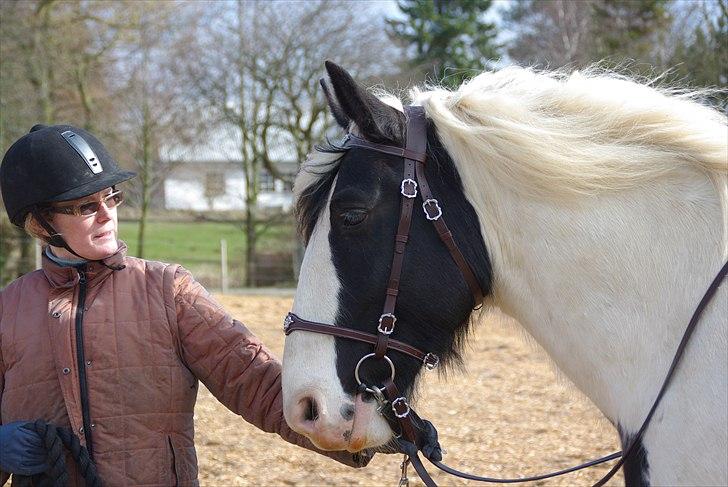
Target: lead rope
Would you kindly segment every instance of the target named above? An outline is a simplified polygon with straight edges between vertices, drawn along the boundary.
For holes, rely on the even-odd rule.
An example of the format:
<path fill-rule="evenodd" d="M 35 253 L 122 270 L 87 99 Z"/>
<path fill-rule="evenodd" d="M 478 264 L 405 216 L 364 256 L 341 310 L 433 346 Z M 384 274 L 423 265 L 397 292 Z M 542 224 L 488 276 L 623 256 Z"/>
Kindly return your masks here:
<path fill-rule="evenodd" d="M 409 479 L 407 475 L 408 466 L 410 462 L 409 457 L 405 454 L 404 454 L 402 462 L 400 465 L 401 470 L 401 474 L 399 482 L 397 487 L 409 487 Z"/>

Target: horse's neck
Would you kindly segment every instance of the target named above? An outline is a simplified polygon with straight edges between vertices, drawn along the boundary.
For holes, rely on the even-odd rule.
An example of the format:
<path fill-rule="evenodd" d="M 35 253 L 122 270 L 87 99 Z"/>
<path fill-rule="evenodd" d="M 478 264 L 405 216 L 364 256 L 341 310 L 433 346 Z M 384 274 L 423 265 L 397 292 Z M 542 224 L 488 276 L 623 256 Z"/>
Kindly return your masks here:
<path fill-rule="evenodd" d="M 487 175 L 464 177 L 466 193 L 475 204 L 494 268 L 494 303 L 521 322 L 561 369 L 602 411 L 616 425 L 633 432 L 643 420 L 662 381 L 690 315 L 725 257 L 724 198 L 709 179 L 688 169 L 682 176 L 634 189 L 597 197 L 585 197 L 570 203 L 540 200 L 489 186 Z M 703 325 L 708 331 L 696 334 L 695 342 L 709 341 L 716 328 L 725 336 L 725 326 L 714 323 L 719 317 L 714 312 Z M 725 299 L 725 291 L 717 298 Z"/>

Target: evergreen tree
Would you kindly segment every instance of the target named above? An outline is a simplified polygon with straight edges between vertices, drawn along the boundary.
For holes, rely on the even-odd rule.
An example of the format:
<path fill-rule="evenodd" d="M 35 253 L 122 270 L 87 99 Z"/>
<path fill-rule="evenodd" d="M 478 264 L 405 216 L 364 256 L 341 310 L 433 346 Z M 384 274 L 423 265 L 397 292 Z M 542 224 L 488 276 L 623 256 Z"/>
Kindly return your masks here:
<path fill-rule="evenodd" d="M 411 60 L 407 64 L 407 68 L 416 70 L 429 74 L 436 81 L 452 87 L 457 86 L 465 79 L 473 76 L 490 66 L 491 61 L 498 57 L 500 46 L 496 44 L 495 39 L 497 33 L 495 24 L 485 20 L 485 14 L 491 6 L 493 0 L 398 0 L 398 7 L 405 16 L 404 20 L 390 19 L 388 31 L 392 39 L 413 50 Z"/>
<path fill-rule="evenodd" d="M 687 28 L 682 32 L 677 32 L 674 37 L 675 47 L 668 61 L 669 65 L 680 79 L 684 80 L 696 87 L 708 87 L 721 88 L 723 92 L 715 93 L 714 101 L 725 108 L 728 104 L 728 40 L 728 0 L 717 0 L 716 2 L 704 1 L 699 4 L 692 5 L 693 10 L 687 12 Z"/>
<path fill-rule="evenodd" d="M 504 20 L 509 29 L 516 33 L 516 37 L 509 43 L 508 53 L 511 59 L 519 63 L 558 67 L 569 64 L 573 67 L 582 67 L 597 61 L 606 60 L 607 65 L 620 65 L 627 62 L 632 71 L 645 71 L 652 75 L 653 68 L 664 69 L 664 60 L 668 57 L 670 29 L 673 24 L 672 11 L 673 0 L 585 0 L 577 2 L 569 0 L 524 0 L 512 3 L 504 15 Z"/>
<path fill-rule="evenodd" d="M 672 19 L 669 7 L 673 0 L 596 0 L 592 4 L 594 42 L 592 46 L 591 57 L 595 59 L 605 58 L 617 63 L 627 58 L 659 67 L 664 61 L 664 53 L 660 51 L 659 46 L 665 46 Z"/>

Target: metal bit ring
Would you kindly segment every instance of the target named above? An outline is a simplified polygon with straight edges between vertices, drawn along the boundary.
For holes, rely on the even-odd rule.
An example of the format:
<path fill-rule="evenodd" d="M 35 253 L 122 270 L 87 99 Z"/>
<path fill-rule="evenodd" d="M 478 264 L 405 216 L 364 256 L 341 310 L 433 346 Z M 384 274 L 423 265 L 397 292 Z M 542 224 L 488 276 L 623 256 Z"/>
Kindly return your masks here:
<path fill-rule="evenodd" d="M 362 357 L 357 364 L 355 370 L 355 378 L 358 385 L 361 385 L 362 383 L 359 376 L 359 370 L 362 363 L 368 358 L 375 357 L 375 353 L 371 353 Z M 395 376 L 395 368 L 393 363 L 390 358 L 385 355 L 383 357 L 388 363 L 391 369 L 391 380 L 393 383 Z"/>

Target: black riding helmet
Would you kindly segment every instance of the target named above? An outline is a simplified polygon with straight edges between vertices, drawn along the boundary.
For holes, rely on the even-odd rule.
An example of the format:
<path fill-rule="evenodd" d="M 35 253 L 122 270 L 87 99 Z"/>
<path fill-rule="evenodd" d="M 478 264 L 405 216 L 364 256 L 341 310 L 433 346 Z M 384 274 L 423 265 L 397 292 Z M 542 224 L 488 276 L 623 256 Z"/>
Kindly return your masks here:
<path fill-rule="evenodd" d="M 0 169 L 0 186 L 3 202 L 11 222 L 22 228 L 28 213 L 32 212 L 51 236 L 50 244 L 64 248 L 77 255 L 44 219 L 39 210 L 48 203 L 71 200 L 87 196 L 135 177 L 136 173 L 122 170 L 98 139 L 85 130 L 68 125 L 35 125 L 28 133 L 16 141 L 4 155 Z"/>

